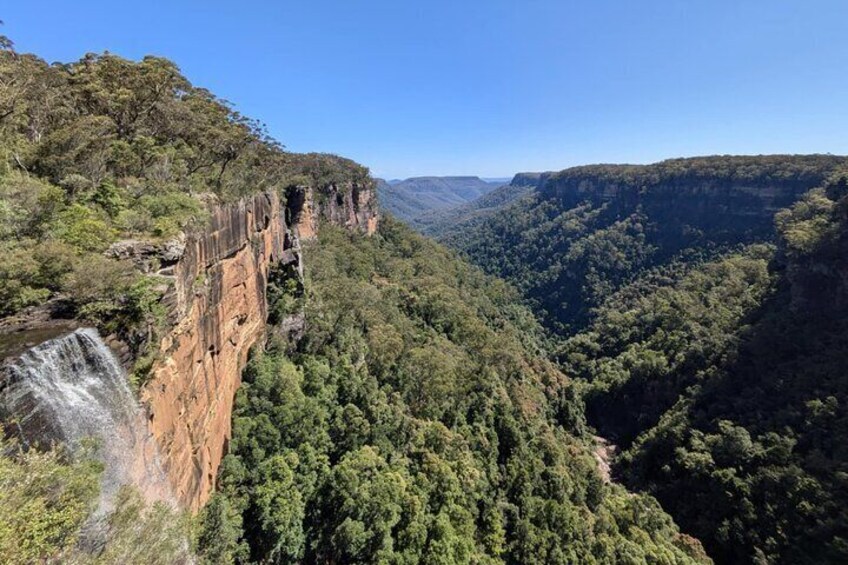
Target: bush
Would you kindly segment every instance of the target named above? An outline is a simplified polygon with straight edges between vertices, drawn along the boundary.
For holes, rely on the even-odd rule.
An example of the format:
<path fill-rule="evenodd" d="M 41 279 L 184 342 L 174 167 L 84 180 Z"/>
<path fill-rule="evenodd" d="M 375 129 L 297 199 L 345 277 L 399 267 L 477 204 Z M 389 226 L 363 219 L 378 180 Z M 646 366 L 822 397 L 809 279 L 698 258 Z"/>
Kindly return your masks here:
<path fill-rule="evenodd" d="M 25 307 L 41 303 L 50 296 L 50 291 L 45 288 L 40 288 L 38 283 L 40 267 L 38 262 L 32 253 L 32 244 L 18 245 L 11 243 L 5 243 L 0 246 L 0 315 L 7 315 L 12 314 Z"/>
<path fill-rule="evenodd" d="M 80 204 L 73 204 L 59 214 L 53 231 L 55 236 L 61 241 L 73 247 L 79 252 L 102 252 L 115 240 L 116 233 L 104 219 L 95 211 Z"/>
<path fill-rule="evenodd" d="M 158 195 L 147 195 L 140 198 L 138 204 L 142 213 L 146 213 L 152 221 L 152 234 L 161 237 L 168 237 L 173 236 L 189 224 L 203 221 L 206 216 L 205 210 L 199 201 L 187 194 L 174 192 Z"/>
<path fill-rule="evenodd" d="M 62 282 L 62 291 L 68 293 L 68 298 L 80 317 L 90 319 L 108 326 L 115 321 L 114 316 L 123 308 L 126 297 L 131 287 L 139 278 L 131 265 L 96 255 L 90 255 L 83 261 L 78 262 L 73 270 L 64 276 Z"/>
<path fill-rule="evenodd" d="M 190 522 L 188 516 L 178 512 L 164 502 L 146 503 L 138 491 L 132 487 L 124 486 L 119 490 L 114 509 L 105 521 L 107 526 L 105 546 L 94 554 L 78 551 L 70 561 L 81 564 L 92 565 L 108 565 L 122 563 L 135 563 L 149 565 L 169 565 L 193 562 L 189 543 L 190 535 Z"/>
<path fill-rule="evenodd" d="M 16 444 L 4 439 L 2 427 L 0 429 L 0 514 L 3 518 L 0 522 L 0 562 L 11 565 L 60 560 L 73 548 L 79 536 L 81 527 L 95 507 L 98 499 L 101 465 L 86 456 L 70 462 L 61 448 L 42 452 L 31 450 L 23 451 Z"/>

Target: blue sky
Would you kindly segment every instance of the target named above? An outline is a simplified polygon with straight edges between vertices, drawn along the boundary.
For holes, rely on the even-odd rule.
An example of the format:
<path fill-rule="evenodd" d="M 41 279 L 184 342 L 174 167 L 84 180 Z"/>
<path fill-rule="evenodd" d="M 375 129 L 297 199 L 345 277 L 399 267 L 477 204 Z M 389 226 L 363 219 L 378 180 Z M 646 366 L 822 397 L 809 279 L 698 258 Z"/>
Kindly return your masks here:
<path fill-rule="evenodd" d="M 241 112 L 266 122 L 272 134 L 293 151 L 328 151 L 351 157 L 389 178 L 429 174 L 476 174 L 493 177 L 595 162 L 650 162 L 669 157 L 721 153 L 826 152 L 848 154 L 848 3 L 844 0 L 745 0 L 423 1 L 317 0 L 301 1 L 44 1 L 33 0 L 0 6 L 4 29 L 22 51 L 34 52 L 51 61 L 72 61 L 87 52 L 110 51 L 134 59 L 149 53 L 173 58 L 193 82 L 234 103 Z"/>

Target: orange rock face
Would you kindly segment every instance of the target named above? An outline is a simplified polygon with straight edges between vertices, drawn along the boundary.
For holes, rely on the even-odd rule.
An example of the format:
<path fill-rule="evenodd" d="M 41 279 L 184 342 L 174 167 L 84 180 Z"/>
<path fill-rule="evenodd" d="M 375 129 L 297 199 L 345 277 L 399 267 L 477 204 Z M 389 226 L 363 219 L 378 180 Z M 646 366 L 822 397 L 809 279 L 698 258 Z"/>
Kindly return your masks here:
<path fill-rule="evenodd" d="M 317 236 L 319 220 L 371 235 L 376 232 L 379 217 L 375 190 L 373 184 L 366 185 L 350 184 L 341 186 L 333 185 L 326 188 L 319 194 L 307 187 L 299 187 L 291 189 L 288 194 L 289 206 L 286 216 L 300 240 L 309 240 Z"/>
<path fill-rule="evenodd" d="M 317 205 L 311 189 L 288 195 L 288 205 L 283 204 L 275 193 L 262 194 L 219 209 L 213 214 L 208 230 L 187 237 L 185 250 L 174 266 L 174 287 L 167 299 L 171 312 L 172 327 L 160 342 L 160 354 L 141 396 L 148 409 L 150 428 L 158 443 L 164 467 L 176 497 L 182 506 L 195 511 L 206 502 L 214 488 L 217 472 L 231 436 L 231 417 L 234 399 L 249 349 L 264 337 L 267 314 L 266 289 L 269 271 L 274 264 L 300 261 L 298 237 L 307 239 L 315 236 L 319 215 L 332 222 L 369 234 L 377 229 L 376 199 L 371 188 L 338 191 L 332 186 L 323 206 Z"/>

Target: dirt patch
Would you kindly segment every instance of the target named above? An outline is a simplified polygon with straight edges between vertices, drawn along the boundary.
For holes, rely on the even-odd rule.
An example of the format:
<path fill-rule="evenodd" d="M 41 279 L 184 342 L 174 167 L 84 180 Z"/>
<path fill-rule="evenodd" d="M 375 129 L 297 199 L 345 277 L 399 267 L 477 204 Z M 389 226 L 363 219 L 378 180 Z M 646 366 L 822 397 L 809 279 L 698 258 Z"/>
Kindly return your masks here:
<path fill-rule="evenodd" d="M 605 439 L 599 436 L 592 436 L 595 443 L 593 454 L 597 462 L 599 471 L 604 481 L 607 483 L 612 483 L 611 468 L 611 463 L 617 450 L 617 446 Z"/>

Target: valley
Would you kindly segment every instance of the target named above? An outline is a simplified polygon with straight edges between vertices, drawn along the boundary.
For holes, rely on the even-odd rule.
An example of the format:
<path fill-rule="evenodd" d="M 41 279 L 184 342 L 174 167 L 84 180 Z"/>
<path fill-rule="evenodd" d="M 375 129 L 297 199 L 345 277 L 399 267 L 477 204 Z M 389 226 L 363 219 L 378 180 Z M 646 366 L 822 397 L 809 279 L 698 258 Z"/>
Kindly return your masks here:
<path fill-rule="evenodd" d="M 433 213 L 437 214 L 471 202 L 495 190 L 503 184 L 499 181 L 485 181 L 475 176 L 461 176 L 439 177 L 418 177 L 388 181 L 377 179 L 377 192 L 382 206 L 385 211 L 402 220 L 415 223 L 423 216 Z"/>
<path fill-rule="evenodd" d="M 511 280 L 555 337 L 553 357 L 566 374 L 575 379 L 585 404 L 587 423 L 621 448 L 612 461 L 612 473 L 630 488 L 652 493 L 682 526 L 704 543 L 708 553 L 719 563 L 828 563 L 841 561 L 846 519 L 840 508 L 845 453 L 832 442 L 844 430 L 845 366 L 842 320 L 845 222 L 845 159 L 827 156 L 771 156 L 767 157 L 715 157 L 670 161 L 643 167 L 583 167 L 559 172 L 525 198 L 478 220 L 449 227 L 442 239 L 486 270 Z"/>
<path fill-rule="evenodd" d="M 21 51 L 0 35 L 0 513 L 0 563 L 176 563 L 787 564 L 844 563 L 848 558 L 848 177 L 848 158 L 829 154 L 689 157 L 641 165 L 589 165 L 488 180 L 475 176 L 427 176 L 388 181 L 374 178 L 366 166 L 335 154 L 288 151 L 261 124 L 187 78 L 173 61 L 152 55 L 136 61 L 105 52 L 58 65 Z"/>

